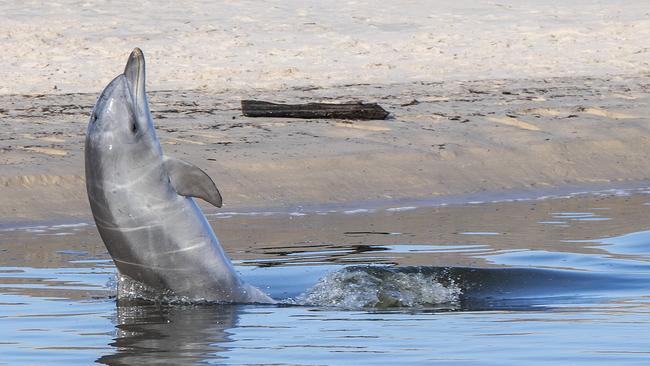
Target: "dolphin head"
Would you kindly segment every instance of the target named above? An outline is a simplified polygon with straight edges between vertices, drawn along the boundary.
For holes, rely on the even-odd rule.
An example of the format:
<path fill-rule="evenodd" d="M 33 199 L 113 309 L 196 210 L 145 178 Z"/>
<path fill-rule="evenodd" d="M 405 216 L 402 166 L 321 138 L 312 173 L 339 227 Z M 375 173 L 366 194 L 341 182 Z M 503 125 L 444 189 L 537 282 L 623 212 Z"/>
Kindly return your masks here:
<path fill-rule="evenodd" d="M 109 159 L 114 161 L 139 162 L 149 159 L 162 160 L 162 153 L 150 114 L 145 88 L 145 62 L 143 52 L 137 47 L 130 55 L 127 63 L 124 72 L 116 77 L 108 84 L 99 97 L 90 117 L 86 139 L 86 157 L 90 154 L 97 160 Z M 137 166 L 141 164 L 131 164 Z"/>

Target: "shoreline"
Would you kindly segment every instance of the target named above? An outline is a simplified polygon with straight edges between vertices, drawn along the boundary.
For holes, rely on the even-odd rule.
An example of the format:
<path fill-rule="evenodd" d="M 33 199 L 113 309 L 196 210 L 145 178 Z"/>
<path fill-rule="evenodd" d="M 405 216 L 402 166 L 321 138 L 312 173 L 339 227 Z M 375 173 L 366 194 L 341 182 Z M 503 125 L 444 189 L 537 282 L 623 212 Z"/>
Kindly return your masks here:
<path fill-rule="evenodd" d="M 235 216 L 286 216 L 327 215 L 331 214 L 342 215 L 354 215 L 381 212 L 396 212 L 435 208 L 514 203 L 523 202 L 540 202 L 559 199 L 578 199 L 586 197 L 604 197 L 629 196 L 645 194 L 650 194 L 650 180 L 645 181 L 622 182 L 606 185 L 570 185 L 545 189 L 523 190 L 513 190 L 498 192 L 483 192 L 425 198 L 403 198 L 391 200 L 355 201 L 336 203 L 293 203 L 282 206 L 255 206 L 229 207 L 216 208 L 196 198 L 198 204 L 209 221 L 218 220 Z M 90 208 L 87 213 L 76 215 L 51 217 L 39 219 L 29 218 L 13 221 L 6 219 L 0 219 L 0 232 L 5 232 L 35 227 L 62 227 L 95 226 Z"/>
<path fill-rule="evenodd" d="M 211 176 L 223 194 L 226 208 L 291 206 L 296 204 L 362 202 L 421 199 L 460 195 L 592 185 L 608 186 L 650 180 L 650 101 L 650 76 L 476 80 L 459 82 L 352 85 L 308 89 L 289 88 L 271 91 L 251 90 L 245 95 L 224 91 L 213 93 L 201 90 L 157 91 L 148 93 L 154 121 L 165 154 L 192 162 Z M 0 182 L 3 192 L 0 202 L 0 221 L 89 215 L 83 172 L 83 147 L 88 116 L 98 94 L 84 94 L 21 96 L 0 95 L 0 116 L 6 132 L 0 135 Z M 390 120 L 356 121 L 328 119 L 248 118 L 241 115 L 239 101 L 246 98 L 283 102 L 346 102 L 354 100 L 377 102 L 392 113 Z"/>

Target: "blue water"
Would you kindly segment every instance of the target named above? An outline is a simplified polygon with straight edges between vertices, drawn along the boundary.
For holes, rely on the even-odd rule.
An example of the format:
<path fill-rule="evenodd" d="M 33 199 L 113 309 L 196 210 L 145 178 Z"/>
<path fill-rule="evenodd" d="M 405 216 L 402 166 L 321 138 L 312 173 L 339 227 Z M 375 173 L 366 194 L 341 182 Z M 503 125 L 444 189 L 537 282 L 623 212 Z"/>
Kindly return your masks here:
<path fill-rule="evenodd" d="M 116 271 L 92 225 L 31 224 L 7 226 L 0 229 L 0 365 L 54 364 L 83 365 L 94 363 L 113 365 L 160 364 L 396 365 L 512 365 L 559 364 L 646 365 L 650 363 L 650 225 L 650 197 L 645 191 L 610 195 L 587 195 L 555 199 L 410 208 L 406 211 L 388 207 L 352 212 L 303 212 L 298 216 L 280 212 L 269 215 L 237 215 L 211 216 L 216 229 L 243 276 L 284 303 L 280 305 L 175 305 L 116 300 Z M 241 228 L 258 234 L 242 236 Z M 418 301 L 427 296 L 440 302 Z"/>

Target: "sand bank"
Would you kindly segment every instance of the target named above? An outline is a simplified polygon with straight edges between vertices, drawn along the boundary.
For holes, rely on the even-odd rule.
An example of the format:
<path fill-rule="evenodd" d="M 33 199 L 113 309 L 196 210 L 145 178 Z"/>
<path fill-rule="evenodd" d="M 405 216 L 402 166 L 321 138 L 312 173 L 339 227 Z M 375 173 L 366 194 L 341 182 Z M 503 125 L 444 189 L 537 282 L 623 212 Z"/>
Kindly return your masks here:
<path fill-rule="evenodd" d="M 304 203 L 341 203 L 350 201 L 407 199 L 517 189 L 543 189 L 579 184 L 617 185 L 626 182 L 650 179 L 650 150 L 648 146 L 648 112 L 650 77 L 556 78 L 533 80 L 488 80 L 468 82 L 414 83 L 387 85 L 352 85 L 327 88 L 287 88 L 271 92 L 257 90 L 210 92 L 199 90 L 150 92 L 151 108 L 165 153 L 190 161 L 205 169 L 220 187 L 227 208 L 293 206 Z M 83 170 L 83 144 L 87 120 L 97 93 L 30 96 L 10 95 L 0 97 L 4 133 L 0 139 L 0 183 L 3 191 L 0 218 L 7 220 L 61 216 L 88 216 Z M 248 118 L 241 116 L 238 102 L 244 97 L 290 102 L 355 100 L 360 97 L 379 103 L 392 112 L 392 118 L 384 121 L 363 121 Z"/>
<path fill-rule="evenodd" d="M 648 116 L 650 9 L 643 1 L 507 1 L 480 3 L 464 0 L 449 2 L 346 2 L 322 1 L 222 2 L 182 1 L 171 3 L 117 1 L 7 2 L 0 4 L 0 164 L 0 220 L 88 215 L 83 176 L 83 142 L 88 115 L 100 90 L 121 70 L 127 54 L 135 45 L 143 48 L 147 56 L 151 105 L 165 153 L 194 162 L 212 175 L 223 192 L 226 207 L 271 206 L 430 197 L 477 192 L 557 187 L 569 184 L 607 184 L 649 179 Z M 391 120 L 368 122 L 333 120 L 251 119 L 240 116 L 239 101 L 246 97 L 282 102 L 361 100 L 380 103 L 394 114 Z"/>

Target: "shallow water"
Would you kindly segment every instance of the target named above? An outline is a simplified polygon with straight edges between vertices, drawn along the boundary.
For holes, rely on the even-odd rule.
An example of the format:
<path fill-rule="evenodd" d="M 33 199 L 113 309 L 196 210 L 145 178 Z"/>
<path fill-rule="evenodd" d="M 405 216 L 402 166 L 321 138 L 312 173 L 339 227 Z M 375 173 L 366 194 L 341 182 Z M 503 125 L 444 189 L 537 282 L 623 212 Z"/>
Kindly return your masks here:
<path fill-rule="evenodd" d="M 242 276 L 284 303 L 280 305 L 166 305 L 116 299 L 116 271 L 91 222 L 3 225 L 0 230 L 0 364 L 184 364 L 374 364 L 494 364 L 646 364 L 650 363 L 650 196 L 646 190 L 603 192 L 554 198 L 511 201 L 440 204 L 376 205 L 372 207 L 315 208 L 268 212 L 220 212 L 208 216 Z"/>

